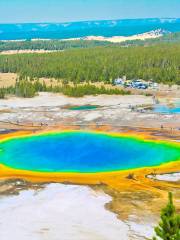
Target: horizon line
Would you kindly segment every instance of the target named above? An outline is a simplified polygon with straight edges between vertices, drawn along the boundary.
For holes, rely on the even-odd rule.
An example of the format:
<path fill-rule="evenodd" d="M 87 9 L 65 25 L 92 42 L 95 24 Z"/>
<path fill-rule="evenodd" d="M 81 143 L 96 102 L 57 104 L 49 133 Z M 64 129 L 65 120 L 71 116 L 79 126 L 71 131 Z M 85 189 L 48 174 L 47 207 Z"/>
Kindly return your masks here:
<path fill-rule="evenodd" d="M 54 21 L 50 22 L 46 21 L 38 22 L 0 22 L 0 25 L 5 24 L 5 25 L 12 24 L 59 24 L 74 23 L 91 22 L 96 22 L 96 21 L 100 22 L 107 21 L 112 21 L 129 20 L 143 20 L 160 19 L 164 19 L 171 20 L 169 19 L 177 20 L 179 19 L 180 21 L 180 17 L 149 17 L 147 18 L 124 18 L 108 19 L 101 19 L 85 20 L 80 20 L 66 21 L 58 22 Z"/>

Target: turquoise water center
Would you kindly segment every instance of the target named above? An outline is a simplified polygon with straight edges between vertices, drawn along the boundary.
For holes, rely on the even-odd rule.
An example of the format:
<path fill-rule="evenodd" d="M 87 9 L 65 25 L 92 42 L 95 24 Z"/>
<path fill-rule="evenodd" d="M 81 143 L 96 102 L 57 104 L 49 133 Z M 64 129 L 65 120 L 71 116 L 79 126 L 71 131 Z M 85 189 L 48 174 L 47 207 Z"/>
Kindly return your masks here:
<path fill-rule="evenodd" d="M 0 142 L 0 163 L 6 166 L 14 169 L 45 172 L 69 172 L 90 173 L 114 171 L 156 166 L 173 161 L 180 160 L 180 148 L 178 144 L 166 142 L 144 140 L 136 137 L 109 134 L 93 132 L 69 131 L 68 132 L 50 133 L 9 139 Z"/>
<path fill-rule="evenodd" d="M 83 111 L 94 110 L 100 107 L 101 106 L 95 105 L 72 105 L 68 106 L 65 106 L 64 108 L 69 110 L 78 111 Z"/>
<path fill-rule="evenodd" d="M 164 105 L 158 104 L 154 106 L 153 111 L 158 113 L 167 114 L 180 114 L 180 103 L 178 103 L 173 106 L 169 107 L 168 105 Z"/>

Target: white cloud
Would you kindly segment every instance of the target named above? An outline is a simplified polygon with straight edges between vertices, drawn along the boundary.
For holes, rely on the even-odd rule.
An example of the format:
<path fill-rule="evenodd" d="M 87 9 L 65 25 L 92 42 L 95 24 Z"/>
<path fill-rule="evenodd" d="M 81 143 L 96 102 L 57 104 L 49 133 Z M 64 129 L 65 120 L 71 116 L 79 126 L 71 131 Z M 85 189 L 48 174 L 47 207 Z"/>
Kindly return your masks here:
<path fill-rule="evenodd" d="M 166 22 L 171 23 L 176 22 L 177 19 L 175 18 L 168 19 L 164 18 L 161 18 L 160 21 L 161 23 L 165 23 Z"/>
<path fill-rule="evenodd" d="M 71 23 L 65 23 L 60 25 L 63 25 L 61 26 L 67 27 L 71 25 Z"/>
<path fill-rule="evenodd" d="M 48 24 L 39 24 L 36 26 L 43 27 L 48 27 L 50 25 Z"/>

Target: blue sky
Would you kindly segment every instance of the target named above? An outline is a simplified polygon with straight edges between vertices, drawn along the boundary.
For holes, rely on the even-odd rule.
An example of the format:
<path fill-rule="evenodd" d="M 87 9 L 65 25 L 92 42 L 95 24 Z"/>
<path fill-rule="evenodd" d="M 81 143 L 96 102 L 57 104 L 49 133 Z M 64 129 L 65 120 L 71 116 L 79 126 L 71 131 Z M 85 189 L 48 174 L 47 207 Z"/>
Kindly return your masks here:
<path fill-rule="evenodd" d="M 17 23 L 24 22 L 58 22 L 75 21 L 105 19 L 137 18 L 166 17 L 174 18 L 175 17 L 180 17 L 180 0 L 0 0 L 0 23 L 9 23 L 13 22 Z"/>

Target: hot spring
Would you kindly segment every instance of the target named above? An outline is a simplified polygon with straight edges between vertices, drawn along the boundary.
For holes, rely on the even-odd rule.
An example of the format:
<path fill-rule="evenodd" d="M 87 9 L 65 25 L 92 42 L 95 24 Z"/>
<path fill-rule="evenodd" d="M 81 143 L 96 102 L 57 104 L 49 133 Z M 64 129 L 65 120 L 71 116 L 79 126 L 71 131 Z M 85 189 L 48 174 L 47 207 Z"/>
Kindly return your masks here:
<path fill-rule="evenodd" d="M 13 169 L 34 171 L 39 172 L 66 172 L 89 173 L 106 172 L 124 170 L 146 167 L 157 166 L 174 161 L 180 160 L 180 148 L 179 144 L 154 140 L 146 140 L 136 137 L 123 135 L 93 132 L 73 131 L 69 131 L 67 132 L 60 132 L 18 137 L 1 140 L 0 145 L 0 164 Z"/>
<path fill-rule="evenodd" d="M 172 107 L 167 106 L 169 105 L 164 105 L 158 104 L 154 106 L 153 109 L 154 112 L 164 114 L 180 114 L 180 104 L 177 104 Z"/>
<path fill-rule="evenodd" d="M 100 108 L 100 106 L 96 105 L 68 105 L 64 107 L 64 109 L 76 111 L 82 111 L 97 110 L 95 109 Z"/>

